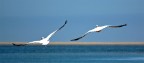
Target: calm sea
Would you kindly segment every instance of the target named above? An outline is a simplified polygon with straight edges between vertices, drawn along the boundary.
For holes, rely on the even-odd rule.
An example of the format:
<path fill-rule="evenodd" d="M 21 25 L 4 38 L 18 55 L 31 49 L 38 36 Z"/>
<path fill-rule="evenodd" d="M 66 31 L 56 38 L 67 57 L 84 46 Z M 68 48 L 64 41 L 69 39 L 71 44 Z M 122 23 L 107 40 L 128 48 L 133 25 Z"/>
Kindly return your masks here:
<path fill-rule="evenodd" d="M 39 46 L 19 46 L 5 45 L 1 45 L 0 48 L 0 63 L 144 63 L 144 46 L 142 45 L 57 45 Z"/>

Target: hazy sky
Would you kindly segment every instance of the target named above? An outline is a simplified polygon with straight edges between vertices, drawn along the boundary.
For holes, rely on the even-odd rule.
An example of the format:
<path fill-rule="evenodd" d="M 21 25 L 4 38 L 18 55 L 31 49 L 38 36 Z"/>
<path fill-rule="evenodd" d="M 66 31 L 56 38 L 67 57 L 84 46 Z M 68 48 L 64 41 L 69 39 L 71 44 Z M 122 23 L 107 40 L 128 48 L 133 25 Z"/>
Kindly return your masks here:
<path fill-rule="evenodd" d="M 144 42 L 144 0 L 0 0 L 0 42 L 12 42 L 10 41 L 17 42 L 27 42 L 35 40 L 39 40 L 41 37 L 45 37 L 52 32 L 58 28 L 63 25 L 66 19 L 68 20 L 68 24 L 61 30 L 54 35 L 51 39 L 51 42 L 70 42 L 71 39 L 76 38 L 82 35 L 89 30 L 94 28 L 97 25 L 116 25 L 128 23 L 128 26 L 122 28 L 112 29 L 108 28 L 104 30 L 100 33 L 92 33 L 88 35 L 79 41 L 84 42 Z"/>

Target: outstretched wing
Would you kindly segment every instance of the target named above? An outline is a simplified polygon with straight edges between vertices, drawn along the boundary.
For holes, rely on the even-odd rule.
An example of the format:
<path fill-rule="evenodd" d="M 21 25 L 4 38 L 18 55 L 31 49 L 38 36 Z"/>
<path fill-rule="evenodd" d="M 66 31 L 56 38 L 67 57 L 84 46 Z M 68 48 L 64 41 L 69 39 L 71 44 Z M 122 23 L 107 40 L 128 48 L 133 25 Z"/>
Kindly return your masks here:
<path fill-rule="evenodd" d="M 86 36 L 89 32 L 86 33 L 82 36 L 75 39 L 69 40 L 72 41 L 76 41 Z"/>
<path fill-rule="evenodd" d="M 56 32 L 60 30 L 67 24 L 67 20 L 66 20 L 63 26 L 62 26 L 58 29 L 53 32 L 47 36 L 44 40 L 49 40 L 52 35 L 56 33 Z"/>
<path fill-rule="evenodd" d="M 12 45 L 17 46 L 24 46 L 28 44 L 18 44 L 12 43 Z"/>
<path fill-rule="evenodd" d="M 113 26 L 108 26 L 112 28 L 117 28 L 125 26 L 127 26 L 127 24 L 121 24 L 123 25 Z"/>

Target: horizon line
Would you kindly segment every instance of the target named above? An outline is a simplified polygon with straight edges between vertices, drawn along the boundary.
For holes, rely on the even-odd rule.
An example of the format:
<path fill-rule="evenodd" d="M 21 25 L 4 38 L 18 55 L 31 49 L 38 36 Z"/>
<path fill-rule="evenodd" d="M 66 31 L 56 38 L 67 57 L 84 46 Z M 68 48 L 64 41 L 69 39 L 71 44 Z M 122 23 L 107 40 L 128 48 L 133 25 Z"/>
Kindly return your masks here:
<path fill-rule="evenodd" d="M 144 45 L 144 42 L 51 42 L 47 45 Z M 25 44 L 27 42 L 0 42 L 0 45 L 11 45 L 12 43 L 21 44 Z M 39 44 L 31 44 L 34 45 L 41 45 Z"/>

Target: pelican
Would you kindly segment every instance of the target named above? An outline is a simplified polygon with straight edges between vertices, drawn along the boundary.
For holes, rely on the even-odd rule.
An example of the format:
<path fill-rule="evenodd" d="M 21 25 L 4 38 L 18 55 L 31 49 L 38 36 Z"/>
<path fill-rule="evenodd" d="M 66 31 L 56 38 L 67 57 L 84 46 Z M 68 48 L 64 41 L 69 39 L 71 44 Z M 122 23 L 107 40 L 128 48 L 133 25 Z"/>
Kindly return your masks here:
<path fill-rule="evenodd" d="M 101 32 L 103 29 L 108 28 L 119 28 L 125 26 L 127 26 L 127 24 L 123 24 L 121 25 L 113 26 L 111 25 L 98 26 L 97 24 L 95 28 L 90 30 L 83 35 L 75 39 L 70 40 L 72 41 L 76 41 L 84 37 L 88 34 L 92 32 Z"/>
<path fill-rule="evenodd" d="M 67 20 L 66 20 L 63 26 L 62 26 L 58 29 L 53 32 L 46 37 L 47 38 L 42 37 L 41 40 L 29 42 L 27 44 L 39 43 L 43 45 L 45 45 L 49 44 L 50 40 L 49 40 L 56 32 L 60 30 L 67 24 Z"/>
<path fill-rule="evenodd" d="M 41 40 L 29 42 L 25 44 L 19 44 L 11 43 L 15 46 L 24 46 L 30 44 L 37 44 L 48 45 L 50 41 L 49 39 L 58 31 L 62 29 L 67 23 L 67 20 L 66 20 L 63 26 L 62 26 L 58 29 L 49 34 L 46 38 L 42 37 Z"/>

